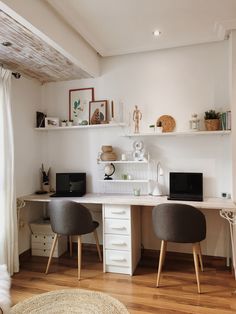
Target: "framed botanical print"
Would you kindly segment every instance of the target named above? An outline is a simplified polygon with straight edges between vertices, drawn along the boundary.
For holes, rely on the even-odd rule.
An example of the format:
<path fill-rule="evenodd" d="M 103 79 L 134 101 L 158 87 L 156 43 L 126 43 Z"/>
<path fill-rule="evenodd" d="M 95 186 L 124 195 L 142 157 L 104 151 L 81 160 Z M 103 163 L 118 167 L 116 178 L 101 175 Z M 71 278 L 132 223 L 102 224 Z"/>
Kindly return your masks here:
<path fill-rule="evenodd" d="M 69 90 L 69 119 L 77 122 L 80 123 L 83 121 L 89 121 L 89 102 L 94 101 L 94 88 L 82 88 L 80 89 L 73 89 Z"/>
<path fill-rule="evenodd" d="M 96 124 L 107 123 L 107 100 L 99 100 L 97 101 L 90 101 L 89 104 L 89 124 Z"/>

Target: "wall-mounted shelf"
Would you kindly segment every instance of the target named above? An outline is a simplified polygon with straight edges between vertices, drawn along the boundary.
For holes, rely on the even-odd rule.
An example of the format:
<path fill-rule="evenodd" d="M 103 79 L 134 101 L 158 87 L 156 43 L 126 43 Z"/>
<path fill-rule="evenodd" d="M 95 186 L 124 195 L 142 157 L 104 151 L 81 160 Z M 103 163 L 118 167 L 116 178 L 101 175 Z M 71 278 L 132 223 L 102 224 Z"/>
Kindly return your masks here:
<path fill-rule="evenodd" d="M 144 179 L 142 180 L 122 180 L 114 179 L 112 180 L 99 180 L 99 182 L 110 183 L 148 183 L 149 181 Z"/>
<path fill-rule="evenodd" d="M 40 131 L 55 131 L 70 130 L 87 129 L 95 129 L 117 127 L 124 127 L 125 125 L 125 123 L 113 123 L 109 124 L 105 124 L 89 125 L 87 125 L 72 126 L 60 127 L 51 127 L 39 128 L 35 128 L 35 130 Z"/>
<path fill-rule="evenodd" d="M 107 161 L 98 161 L 98 164 L 105 164 L 109 163 L 118 164 L 147 164 L 148 162 L 149 161 L 145 158 L 144 160 L 140 161 L 131 160 L 127 160 L 123 161 L 124 160 Z"/>
<path fill-rule="evenodd" d="M 132 133 L 125 134 L 124 136 L 129 137 L 137 137 L 156 136 L 163 137 L 168 136 L 191 136 L 210 135 L 229 135 L 231 132 L 231 130 L 221 130 L 219 131 L 192 131 L 174 132 L 158 133 L 152 132 L 154 133 L 140 133 L 136 134 Z"/>

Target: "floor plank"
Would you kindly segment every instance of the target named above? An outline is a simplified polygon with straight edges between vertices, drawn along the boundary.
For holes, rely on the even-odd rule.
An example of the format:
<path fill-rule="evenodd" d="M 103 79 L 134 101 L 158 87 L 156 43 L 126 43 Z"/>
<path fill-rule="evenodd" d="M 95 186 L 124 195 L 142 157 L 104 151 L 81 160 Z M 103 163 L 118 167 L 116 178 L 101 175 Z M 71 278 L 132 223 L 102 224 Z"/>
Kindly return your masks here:
<path fill-rule="evenodd" d="M 223 314 L 236 313 L 236 283 L 231 272 L 221 268 L 205 267 L 204 272 L 200 274 L 202 295 L 198 295 L 193 262 L 188 261 L 175 263 L 172 258 L 170 261 L 167 256 L 161 277 L 161 284 L 160 288 L 155 288 L 156 280 L 157 261 L 153 260 L 153 263 L 142 260 L 133 277 L 126 275 L 107 273 L 102 273 L 102 263 L 98 262 L 97 252 L 87 252 L 83 254 L 81 277 L 81 281 L 77 281 L 77 259 L 75 253 L 71 259 L 68 254 L 58 259 L 53 259 L 48 275 L 43 274 L 47 263 L 47 258 L 41 257 L 31 257 L 27 260 L 21 263 L 21 271 L 13 276 L 11 293 L 13 305 L 31 296 L 58 289 L 76 288 L 80 288 L 103 292 L 107 293 L 116 298 L 126 305 L 130 313 L 135 314 L 146 313 L 181 314 L 185 313 L 202 314 Z"/>

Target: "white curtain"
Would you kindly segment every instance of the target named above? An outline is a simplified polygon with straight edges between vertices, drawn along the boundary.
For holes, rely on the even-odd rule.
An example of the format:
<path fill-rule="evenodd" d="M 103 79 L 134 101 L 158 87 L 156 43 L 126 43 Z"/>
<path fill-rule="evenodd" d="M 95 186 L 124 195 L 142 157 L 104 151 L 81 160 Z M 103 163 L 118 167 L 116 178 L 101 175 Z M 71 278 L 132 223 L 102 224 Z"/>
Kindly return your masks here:
<path fill-rule="evenodd" d="M 9 272 L 11 275 L 15 272 L 19 271 L 18 244 L 18 232 L 17 223 L 16 202 L 15 193 L 14 170 L 14 152 L 13 131 L 11 109 L 11 71 L 1 68 L 0 69 L 0 264 L 6 264 Z"/>

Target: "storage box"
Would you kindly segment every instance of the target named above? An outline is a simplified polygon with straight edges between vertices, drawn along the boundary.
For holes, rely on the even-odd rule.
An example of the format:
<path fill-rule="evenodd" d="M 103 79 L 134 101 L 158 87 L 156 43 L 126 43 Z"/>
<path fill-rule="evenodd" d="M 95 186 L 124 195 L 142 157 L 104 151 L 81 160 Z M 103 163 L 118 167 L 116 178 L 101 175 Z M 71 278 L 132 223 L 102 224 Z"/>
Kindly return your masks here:
<path fill-rule="evenodd" d="M 31 245 L 32 255 L 35 256 L 49 256 L 52 245 L 55 235 L 53 232 L 49 221 L 43 221 L 42 220 L 31 223 L 30 226 L 32 232 L 31 239 Z M 58 257 L 64 253 L 67 249 L 67 237 L 65 236 L 60 236 L 62 237 L 58 237 L 58 239 L 54 252 L 53 257 Z"/>

